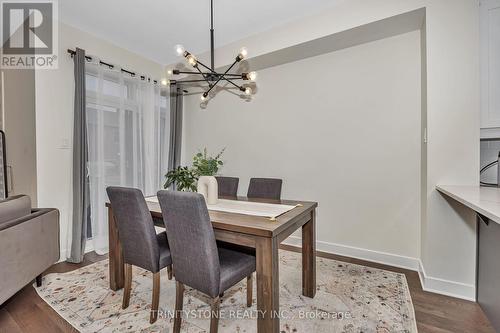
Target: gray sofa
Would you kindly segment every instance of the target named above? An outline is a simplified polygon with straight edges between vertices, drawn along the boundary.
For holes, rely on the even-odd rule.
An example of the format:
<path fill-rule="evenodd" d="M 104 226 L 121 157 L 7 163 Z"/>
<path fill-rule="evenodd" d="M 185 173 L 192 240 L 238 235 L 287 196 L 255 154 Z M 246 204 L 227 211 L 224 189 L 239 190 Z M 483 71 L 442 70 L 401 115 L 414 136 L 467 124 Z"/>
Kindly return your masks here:
<path fill-rule="evenodd" d="M 41 274 L 49 267 L 58 261 L 60 256 L 59 241 L 59 211 L 55 209 L 31 209 L 31 199 L 27 196 L 14 196 L 0 202 L 0 305 L 18 291 L 35 279 L 38 285 L 41 285 Z"/>

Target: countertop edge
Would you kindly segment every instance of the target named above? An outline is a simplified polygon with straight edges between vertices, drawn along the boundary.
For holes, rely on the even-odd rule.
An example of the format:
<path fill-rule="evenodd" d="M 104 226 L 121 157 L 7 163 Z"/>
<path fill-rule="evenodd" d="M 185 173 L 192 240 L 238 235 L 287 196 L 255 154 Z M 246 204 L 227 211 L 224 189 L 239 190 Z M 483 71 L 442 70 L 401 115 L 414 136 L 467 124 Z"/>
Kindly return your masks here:
<path fill-rule="evenodd" d="M 477 204 L 466 199 L 450 191 L 445 187 L 452 186 L 456 185 L 437 185 L 436 190 L 460 203 L 482 215 L 495 222 L 500 224 L 500 216 L 496 215 L 490 211 L 486 210 Z M 474 187 L 481 188 L 479 185 L 475 186 L 469 186 L 472 188 Z"/>

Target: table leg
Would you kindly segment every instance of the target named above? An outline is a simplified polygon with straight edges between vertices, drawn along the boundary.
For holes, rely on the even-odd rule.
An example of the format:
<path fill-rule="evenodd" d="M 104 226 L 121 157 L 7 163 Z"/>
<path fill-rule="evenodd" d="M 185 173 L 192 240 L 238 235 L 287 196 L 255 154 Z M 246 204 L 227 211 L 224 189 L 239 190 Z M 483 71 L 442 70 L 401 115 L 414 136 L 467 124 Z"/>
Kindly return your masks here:
<path fill-rule="evenodd" d="M 120 241 L 119 240 L 117 227 L 113 212 L 111 207 L 108 207 L 108 216 L 109 238 L 109 278 L 110 288 L 115 291 L 124 288 L 124 269 L 123 254 Z"/>
<path fill-rule="evenodd" d="M 258 313 L 257 328 L 257 332 L 262 333 L 275 333 L 279 332 L 279 260 L 277 239 L 273 238 L 269 238 L 261 237 L 256 242 L 257 281 L 257 307 Z"/>
<path fill-rule="evenodd" d="M 303 295 L 312 298 L 314 298 L 316 291 L 316 245 L 315 210 L 311 210 L 311 217 L 310 221 L 303 225 L 302 230 L 302 283 Z"/>

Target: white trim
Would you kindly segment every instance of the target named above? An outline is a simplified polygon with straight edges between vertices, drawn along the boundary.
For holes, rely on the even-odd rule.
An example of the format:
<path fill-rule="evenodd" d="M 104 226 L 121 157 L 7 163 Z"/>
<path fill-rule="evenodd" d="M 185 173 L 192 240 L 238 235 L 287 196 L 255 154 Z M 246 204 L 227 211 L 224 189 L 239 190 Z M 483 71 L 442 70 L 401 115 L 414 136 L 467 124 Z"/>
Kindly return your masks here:
<path fill-rule="evenodd" d="M 418 271 L 419 267 L 419 259 L 415 258 L 392 254 L 344 245 L 321 241 L 317 241 L 316 244 L 317 250 L 320 251 L 353 258 L 364 260 L 400 268 L 408 269 L 414 271 Z M 302 243 L 301 238 L 296 236 L 291 236 L 283 243 L 290 245 L 301 247 Z"/>
<path fill-rule="evenodd" d="M 475 301 L 476 289 L 474 285 L 466 284 L 459 282 L 428 276 L 425 272 L 424 266 L 420 259 L 377 251 L 322 241 L 316 241 L 316 247 L 318 251 L 354 258 L 410 270 L 418 272 L 423 291 L 426 291 L 453 297 L 471 301 Z M 302 241 L 300 237 L 295 236 L 291 236 L 284 241 L 284 244 L 301 247 Z"/>
<path fill-rule="evenodd" d="M 422 262 L 420 261 L 420 266 L 418 272 L 421 284 L 424 291 L 426 291 L 466 300 L 476 302 L 476 289 L 475 285 L 466 284 L 459 282 L 428 276 L 425 271 L 425 269 Z"/>
<path fill-rule="evenodd" d="M 500 138 L 500 128 L 496 127 L 494 128 L 481 128 L 480 131 L 480 139 L 496 139 Z"/>

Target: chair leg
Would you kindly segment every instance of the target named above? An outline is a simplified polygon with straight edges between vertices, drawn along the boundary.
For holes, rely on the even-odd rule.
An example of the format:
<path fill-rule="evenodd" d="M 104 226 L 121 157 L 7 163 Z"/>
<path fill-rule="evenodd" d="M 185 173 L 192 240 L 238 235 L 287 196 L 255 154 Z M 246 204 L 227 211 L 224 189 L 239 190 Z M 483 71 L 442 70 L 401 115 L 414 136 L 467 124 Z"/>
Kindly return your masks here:
<path fill-rule="evenodd" d="M 41 287 L 42 285 L 42 274 L 41 274 L 37 276 L 36 277 L 36 285 L 37 287 Z"/>
<path fill-rule="evenodd" d="M 247 277 L 247 307 L 251 307 L 252 306 L 253 290 L 253 273 Z"/>
<path fill-rule="evenodd" d="M 157 321 L 158 315 L 159 302 L 160 292 L 160 272 L 156 272 L 158 273 L 153 273 L 153 286 L 152 301 L 150 317 L 150 323 L 152 324 Z"/>
<path fill-rule="evenodd" d="M 220 312 L 219 310 L 220 308 L 220 297 L 217 297 L 212 300 L 211 309 L 211 310 L 210 333 L 216 333 L 218 332 L 218 328 Z"/>
<path fill-rule="evenodd" d="M 124 290 L 122 304 L 122 308 L 125 309 L 129 306 L 130 296 L 131 292 L 132 274 L 132 265 L 130 264 L 124 264 L 124 277 L 125 275 L 124 282 Z"/>
<path fill-rule="evenodd" d="M 172 265 L 168 265 L 167 268 L 167 272 L 168 280 L 172 280 L 173 274 L 172 269 Z"/>
<path fill-rule="evenodd" d="M 173 332 L 176 333 L 180 333 L 181 326 L 182 320 L 183 298 L 184 294 L 184 285 L 181 283 L 177 281 L 176 284 L 176 295 L 175 308 L 174 321 L 174 325 Z"/>

